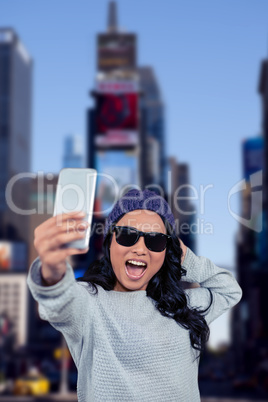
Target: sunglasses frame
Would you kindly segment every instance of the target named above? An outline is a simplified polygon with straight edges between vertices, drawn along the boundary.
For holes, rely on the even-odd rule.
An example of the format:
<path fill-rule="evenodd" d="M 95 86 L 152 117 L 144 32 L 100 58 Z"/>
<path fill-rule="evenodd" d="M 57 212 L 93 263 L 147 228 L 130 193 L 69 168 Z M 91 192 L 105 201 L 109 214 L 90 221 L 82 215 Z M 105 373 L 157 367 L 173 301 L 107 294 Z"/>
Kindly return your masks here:
<path fill-rule="evenodd" d="M 165 250 L 167 246 L 168 242 L 171 237 L 170 235 L 167 235 L 160 232 L 144 232 L 140 231 L 133 227 L 129 226 L 121 226 L 113 225 L 112 228 L 112 232 L 114 232 L 117 228 L 120 232 L 120 230 L 125 229 L 130 229 L 136 232 L 137 236 L 136 240 L 133 244 L 129 246 L 126 246 L 122 245 L 125 247 L 131 247 L 137 243 L 140 238 L 140 237 L 144 237 L 144 241 L 146 246 L 150 251 L 157 252 L 161 252 Z M 153 250 L 147 246 L 146 236 L 147 237 L 153 234 L 155 234 L 155 235 L 159 234 L 163 236 L 167 239 L 166 245 L 164 249 L 157 251 Z M 117 243 L 121 245 L 122 244 L 118 243 L 116 236 L 115 237 Z"/>

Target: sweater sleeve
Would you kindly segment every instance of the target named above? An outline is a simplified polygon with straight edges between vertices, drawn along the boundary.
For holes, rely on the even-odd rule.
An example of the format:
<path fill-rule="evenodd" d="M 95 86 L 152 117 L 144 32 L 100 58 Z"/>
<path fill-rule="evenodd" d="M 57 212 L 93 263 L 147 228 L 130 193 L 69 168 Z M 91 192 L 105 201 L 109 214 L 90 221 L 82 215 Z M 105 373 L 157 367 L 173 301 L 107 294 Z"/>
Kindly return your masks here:
<path fill-rule="evenodd" d="M 209 290 L 211 291 L 213 298 L 212 306 L 204 313 L 206 321 L 210 323 L 239 302 L 242 296 L 242 290 L 234 277 L 228 270 L 218 267 L 211 261 L 208 258 L 196 256 L 188 247 L 182 266 L 187 271 L 182 280 L 189 282 L 196 283 L 196 282 L 201 286 L 197 288 L 187 289 L 184 291 L 188 295 L 189 305 L 192 307 L 202 310 L 204 310 L 208 308 L 211 299 Z"/>
<path fill-rule="evenodd" d="M 63 334 L 69 347 L 71 353 L 76 365 L 78 365 L 82 349 L 84 332 L 83 331 L 85 319 L 92 321 L 94 309 L 95 296 L 87 290 L 88 285 L 83 282 L 76 282 L 71 264 L 67 264 L 67 270 L 63 278 L 57 284 L 50 286 L 43 286 L 41 275 L 41 262 L 38 257 L 31 265 L 27 279 L 27 283 L 34 299 L 38 302 L 38 308 L 40 317 L 44 320 L 49 321 L 52 326 Z M 86 328 L 92 327 L 87 323 Z"/>

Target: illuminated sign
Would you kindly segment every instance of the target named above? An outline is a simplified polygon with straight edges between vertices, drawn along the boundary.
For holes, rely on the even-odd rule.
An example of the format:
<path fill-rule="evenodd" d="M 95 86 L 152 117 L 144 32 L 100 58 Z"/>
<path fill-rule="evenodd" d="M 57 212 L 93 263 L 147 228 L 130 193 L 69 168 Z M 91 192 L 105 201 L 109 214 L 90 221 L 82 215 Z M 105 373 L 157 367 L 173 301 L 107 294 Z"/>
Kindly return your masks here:
<path fill-rule="evenodd" d="M 98 172 L 98 176 L 96 188 L 96 199 L 99 209 L 98 213 L 103 216 L 107 216 L 111 210 L 118 194 L 124 187 L 129 186 L 139 185 L 140 182 L 139 177 L 138 154 L 134 151 L 130 151 L 115 150 L 111 151 L 97 151 L 96 156 L 96 168 Z"/>
<path fill-rule="evenodd" d="M 128 82 L 117 83 L 115 82 L 107 82 L 99 85 L 100 91 L 105 91 L 106 87 L 107 93 L 99 92 L 96 98 L 96 124 L 95 145 L 99 147 L 120 146 L 118 147 L 130 146 L 134 146 L 138 144 L 138 132 L 139 128 L 138 123 L 138 94 L 133 90 L 137 88 L 136 83 Z M 127 89 L 134 92 L 123 92 L 128 90 Z"/>
<path fill-rule="evenodd" d="M 137 101 L 137 94 L 119 94 L 117 95 L 109 94 L 106 95 L 101 95 L 97 97 L 97 133 L 106 133 L 107 130 L 114 129 L 134 130 L 138 128 Z"/>
<path fill-rule="evenodd" d="M 12 270 L 13 271 L 18 271 L 25 270 L 27 266 L 27 255 L 26 244 L 22 242 L 18 242 L 0 241 L 0 270 L 8 271 Z"/>
<path fill-rule="evenodd" d="M 95 138 L 95 145 L 99 146 L 100 147 L 109 147 L 114 146 L 119 147 L 134 146 L 138 144 L 138 132 L 134 131 L 110 130 L 109 129 L 105 135 L 96 135 Z"/>
<path fill-rule="evenodd" d="M 114 94 L 133 93 L 137 93 L 138 91 L 138 82 L 133 80 L 122 80 L 118 81 L 114 80 L 115 81 L 112 80 L 108 81 L 97 81 L 95 86 L 97 94 Z"/>
<path fill-rule="evenodd" d="M 98 69 L 104 71 L 110 70 L 118 68 L 136 68 L 136 36 L 132 34 L 117 34 L 102 34 L 98 35 Z"/>

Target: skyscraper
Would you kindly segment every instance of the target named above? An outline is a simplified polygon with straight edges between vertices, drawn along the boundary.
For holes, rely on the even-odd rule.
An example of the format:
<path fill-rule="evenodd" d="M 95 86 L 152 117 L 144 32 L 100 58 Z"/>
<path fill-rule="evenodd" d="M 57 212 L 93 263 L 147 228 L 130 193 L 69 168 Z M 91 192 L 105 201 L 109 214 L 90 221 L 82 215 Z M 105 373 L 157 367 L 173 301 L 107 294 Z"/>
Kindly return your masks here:
<path fill-rule="evenodd" d="M 0 318 L 4 316 L 8 319 L 9 323 L 6 333 L 6 335 L 11 336 L 11 333 L 14 337 L 14 343 L 16 346 L 21 345 L 25 345 L 27 338 L 27 329 L 28 313 L 27 309 L 28 295 L 28 291 L 26 281 L 26 273 L 1 274 L 0 289 Z"/>
<path fill-rule="evenodd" d="M 95 165 L 98 169 L 98 159 L 97 148 L 102 147 L 111 150 L 111 147 L 120 148 L 124 153 L 126 149 L 135 149 L 131 162 L 136 159 L 135 167 L 139 172 L 139 178 L 137 182 L 130 184 L 144 186 L 157 184 L 165 188 L 165 167 L 166 163 L 164 129 L 164 109 L 158 84 L 152 67 L 137 67 L 137 56 L 136 35 L 132 33 L 121 32 L 118 26 L 115 1 L 109 3 L 107 32 L 97 35 L 97 61 L 96 88 L 93 93 L 96 101 L 96 108 L 89 113 L 88 135 L 89 139 L 88 160 L 89 166 Z M 95 135 L 96 141 L 92 140 Z"/>
<path fill-rule="evenodd" d="M 170 182 L 169 196 L 171 196 L 173 200 L 171 204 L 172 211 L 175 219 L 177 232 L 180 238 L 191 250 L 196 251 L 196 238 L 193 232 L 193 225 L 197 220 L 197 214 L 194 210 L 194 206 L 190 200 L 191 199 L 190 192 L 190 168 L 188 164 L 177 162 L 176 158 L 170 156 L 169 161 Z"/>
<path fill-rule="evenodd" d="M 137 69 L 139 78 L 141 92 L 142 94 L 140 101 L 140 106 L 143 112 L 142 116 L 144 120 L 143 125 L 143 134 L 146 138 L 144 153 L 145 151 L 144 159 L 148 160 L 152 159 L 147 154 L 150 150 L 150 146 L 147 145 L 151 142 L 150 138 L 153 138 L 158 145 L 159 153 L 155 157 L 154 163 L 158 166 L 157 176 L 155 169 L 152 169 L 152 166 L 146 166 L 146 171 L 152 171 L 152 176 L 147 178 L 148 184 L 159 184 L 165 191 L 165 168 L 166 164 L 165 141 L 164 116 L 164 106 L 161 97 L 161 92 L 153 68 L 149 66 L 146 67 L 140 67 Z"/>
<path fill-rule="evenodd" d="M 258 373 L 263 365 L 267 364 L 268 336 L 268 319 L 266 308 L 268 300 L 267 290 L 268 270 L 268 259 L 267 255 L 268 239 L 267 233 L 268 219 L 268 167 L 267 163 L 268 151 L 268 59 L 262 61 L 258 90 L 262 100 L 262 136 L 247 139 L 243 144 L 244 178 L 245 185 L 243 191 L 241 201 L 242 218 L 237 238 L 237 262 L 239 283 L 243 291 L 243 298 L 234 311 L 233 328 L 233 335 L 237 365 L 245 373 L 252 377 Z"/>
<path fill-rule="evenodd" d="M 72 134 L 70 134 L 65 137 L 64 142 L 63 168 L 80 168 L 84 167 L 83 153 L 82 150 L 83 149 L 82 142 L 82 137 L 78 135 Z"/>
<path fill-rule="evenodd" d="M 264 218 L 264 231 L 265 229 L 267 234 L 268 227 L 268 59 L 264 59 L 262 63 L 260 73 L 259 86 L 258 90 L 261 97 L 262 103 L 262 130 L 264 141 L 264 177 L 263 196 Z M 268 248 L 268 236 L 266 236 L 266 251 Z"/>
<path fill-rule="evenodd" d="M 1 28 L 0 31 L 0 223 L 1 231 L 0 238 L 4 238 L 13 240 L 16 239 L 27 241 L 28 233 L 27 227 L 28 217 L 17 212 L 15 207 L 26 210 L 28 193 L 25 191 L 27 183 L 21 178 L 16 181 L 12 187 L 12 197 L 13 205 L 11 202 L 7 203 L 5 196 L 6 187 L 11 178 L 20 173 L 30 171 L 31 151 L 31 116 L 32 84 L 32 61 L 30 56 L 15 31 L 10 28 Z"/>
<path fill-rule="evenodd" d="M 107 31 L 98 35 L 97 40 L 97 70 L 106 73 L 113 72 L 116 70 L 133 70 L 136 66 L 136 35 L 131 33 L 121 32 L 118 26 L 117 19 L 117 15 L 116 2 L 112 1 L 109 4 L 108 16 Z"/>

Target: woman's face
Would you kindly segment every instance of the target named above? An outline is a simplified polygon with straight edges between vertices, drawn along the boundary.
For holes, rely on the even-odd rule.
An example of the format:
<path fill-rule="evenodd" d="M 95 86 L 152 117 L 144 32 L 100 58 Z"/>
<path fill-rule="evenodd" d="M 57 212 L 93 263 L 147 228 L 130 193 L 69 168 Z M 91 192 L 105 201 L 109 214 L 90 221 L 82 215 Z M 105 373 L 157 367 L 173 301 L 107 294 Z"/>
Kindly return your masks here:
<path fill-rule="evenodd" d="M 166 250 L 159 252 L 150 251 L 146 246 L 142 235 L 134 245 L 129 247 L 123 246 L 117 243 L 115 237 L 115 233 L 113 233 L 110 249 L 110 257 L 112 266 L 117 279 L 117 280 L 114 290 L 119 291 L 125 291 L 144 290 L 146 289 L 151 278 L 159 271 L 163 264 L 165 257 Z M 116 226 L 131 226 L 142 232 L 158 232 L 166 234 L 166 228 L 160 216 L 155 212 L 144 210 L 136 210 L 126 214 L 117 222 Z"/>

